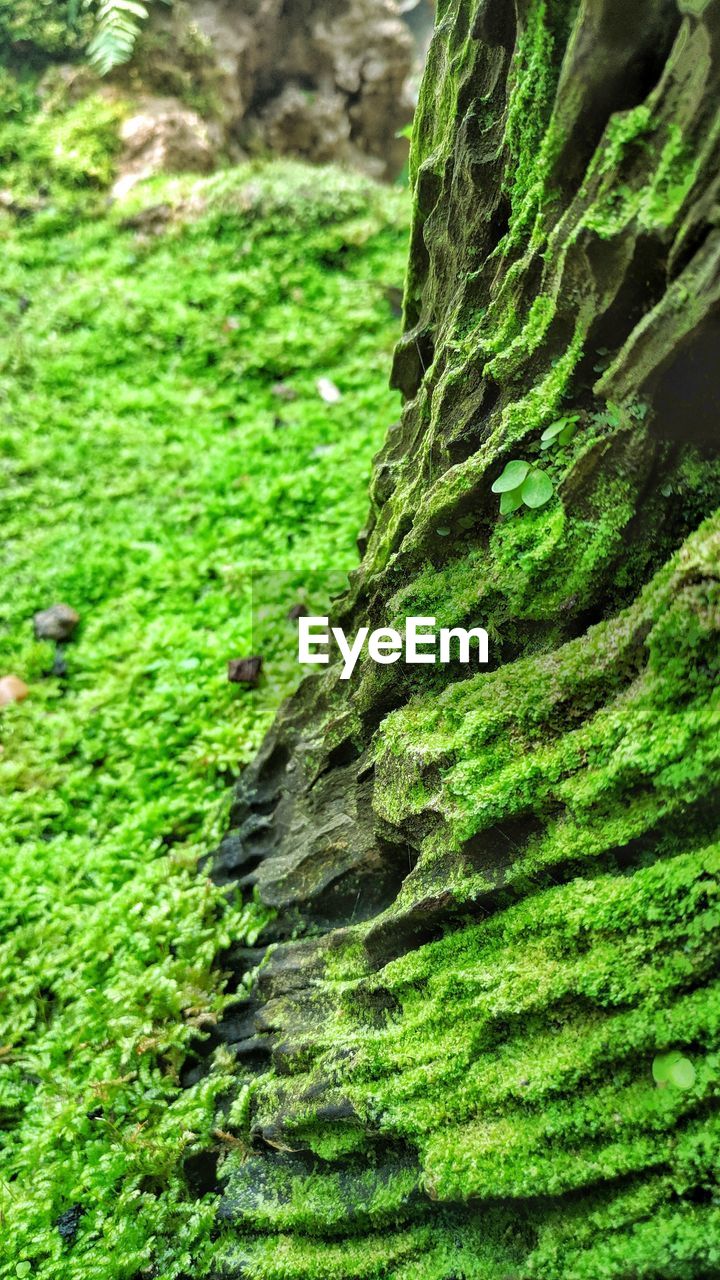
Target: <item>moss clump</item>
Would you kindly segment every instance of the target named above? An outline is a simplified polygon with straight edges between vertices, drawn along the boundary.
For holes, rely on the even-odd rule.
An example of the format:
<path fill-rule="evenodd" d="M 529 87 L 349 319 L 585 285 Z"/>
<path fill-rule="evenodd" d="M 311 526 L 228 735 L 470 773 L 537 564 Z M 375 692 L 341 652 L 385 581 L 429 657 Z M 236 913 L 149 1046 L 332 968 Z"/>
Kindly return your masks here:
<path fill-rule="evenodd" d="M 40 111 L 34 80 L 19 81 L 13 74 L 7 76 L 14 93 L 0 122 L 0 148 L 7 205 L 22 216 L 46 214 L 49 221 L 58 216 L 58 227 L 63 227 L 63 221 L 103 207 L 107 190 L 113 178 L 120 146 L 119 129 L 128 107 L 121 99 L 94 92 L 74 103 L 52 95 Z"/>
<path fill-rule="evenodd" d="M 67 55 L 83 48 L 89 36 L 92 24 L 92 17 L 85 6 L 80 6 L 76 0 L 0 0 L 0 45 L 5 53 L 18 51 L 18 47 L 25 49 L 29 44 L 39 57 L 48 56 Z"/>

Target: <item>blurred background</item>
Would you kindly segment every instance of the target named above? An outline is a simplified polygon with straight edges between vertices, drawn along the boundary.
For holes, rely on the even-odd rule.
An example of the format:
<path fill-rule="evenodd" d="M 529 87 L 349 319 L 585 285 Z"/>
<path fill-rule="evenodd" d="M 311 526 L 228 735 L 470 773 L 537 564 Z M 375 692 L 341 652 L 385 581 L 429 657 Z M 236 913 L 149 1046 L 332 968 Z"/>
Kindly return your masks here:
<path fill-rule="evenodd" d="M 205 172 L 255 156 L 290 155 L 316 163 L 336 163 L 386 182 L 402 176 L 409 152 L 407 138 L 434 19 L 435 0 L 176 0 L 171 4 L 148 0 L 128 13 L 125 6 L 28 3 L 17 5 L 0 0 L 0 41 L 2 63 L 16 71 L 40 72 L 39 97 L 52 107 L 61 99 L 78 101 L 98 91 L 107 104 L 123 102 L 122 148 L 116 164 L 114 194 L 125 194 L 138 181 L 161 172 Z"/>

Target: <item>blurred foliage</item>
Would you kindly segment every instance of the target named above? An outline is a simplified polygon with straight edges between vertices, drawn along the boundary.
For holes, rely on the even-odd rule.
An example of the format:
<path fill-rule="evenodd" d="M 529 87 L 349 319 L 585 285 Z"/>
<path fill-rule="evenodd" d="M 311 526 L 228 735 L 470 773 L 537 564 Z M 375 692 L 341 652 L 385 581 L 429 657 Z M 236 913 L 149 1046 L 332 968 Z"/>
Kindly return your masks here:
<path fill-rule="evenodd" d="M 79 0 L 0 0 L 0 47 L 4 50 L 17 50 L 26 53 L 33 50 L 40 54 L 69 56 L 82 50 L 90 36 L 94 22 L 93 12 Z"/>

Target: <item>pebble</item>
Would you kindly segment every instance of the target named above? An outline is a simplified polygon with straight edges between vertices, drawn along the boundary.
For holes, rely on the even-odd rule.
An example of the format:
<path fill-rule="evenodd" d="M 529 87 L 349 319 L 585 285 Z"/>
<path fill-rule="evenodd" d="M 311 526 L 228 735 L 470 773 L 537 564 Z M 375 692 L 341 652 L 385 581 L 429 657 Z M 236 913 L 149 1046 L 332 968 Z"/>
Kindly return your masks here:
<path fill-rule="evenodd" d="M 5 707 L 17 702 L 23 701 L 29 695 L 29 688 L 20 678 L 11 674 L 0 678 L 0 708 Z"/>
<path fill-rule="evenodd" d="M 80 616 L 73 608 L 63 603 L 58 603 L 45 610 L 39 612 L 34 615 L 34 626 L 35 634 L 38 639 L 52 640 L 62 642 L 69 640 L 80 621 Z"/>
<path fill-rule="evenodd" d="M 228 660 L 228 680 L 232 683 L 244 684 L 252 688 L 256 687 L 263 663 L 263 658 L 256 656 Z"/>

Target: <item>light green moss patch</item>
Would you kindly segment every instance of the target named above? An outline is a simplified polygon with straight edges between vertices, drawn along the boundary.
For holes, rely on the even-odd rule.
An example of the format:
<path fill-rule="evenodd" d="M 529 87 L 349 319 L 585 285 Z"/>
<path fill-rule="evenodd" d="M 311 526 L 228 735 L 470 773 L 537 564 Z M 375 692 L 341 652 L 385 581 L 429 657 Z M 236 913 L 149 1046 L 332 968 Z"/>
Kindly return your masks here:
<path fill-rule="evenodd" d="M 0 605 L 0 675 L 12 670 L 31 686 L 28 701 L 2 712 L 0 855 L 4 897 L 0 960 L 13 988 L 4 995 L 0 1036 L 3 1275 L 15 1279 L 27 1263 L 34 1276 L 71 1280 L 200 1274 L 211 1262 L 216 1198 L 191 1196 L 181 1168 L 185 1155 L 224 1144 L 213 1136 L 218 1099 L 230 1085 L 231 1060 L 220 1052 L 206 1081 L 181 1091 L 178 1074 L 187 1048 L 220 1016 L 225 1000 L 218 956 L 231 941 L 252 943 L 268 913 L 253 904 L 230 906 L 196 866 L 221 836 L 231 775 L 249 758 L 296 673 L 287 610 L 303 593 L 324 601 L 330 569 L 344 573 L 355 561 L 354 539 L 364 514 L 368 463 L 396 407 L 385 376 L 396 324 L 382 290 L 402 278 L 406 233 L 405 198 L 356 177 L 292 164 L 238 169 L 206 181 L 161 179 L 110 211 L 84 218 L 71 192 L 78 174 L 106 182 L 105 116 L 88 100 L 62 117 L 43 143 L 54 191 L 19 224 L 4 214 L 0 426 L 4 588 Z M 254 565 L 270 617 L 262 687 L 250 693 L 226 683 L 226 660 L 251 652 L 250 570 Z M 32 614 L 60 599 L 77 608 L 83 621 L 66 657 L 67 681 L 51 676 L 52 646 L 32 639 Z M 147 233 L 122 223 L 159 202 L 177 206 L 177 219 Z M 18 164 L 36 192 L 36 133 L 32 131 Z M 74 1205 L 81 1207 L 74 1244 L 63 1243 L 56 1220 Z M 344 394 L 338 406 L 326 406 L 314 386 L 319 376 L 331 377 Z M 283 402 L 271 389 L 282 380 L 297 397 Z"/>

